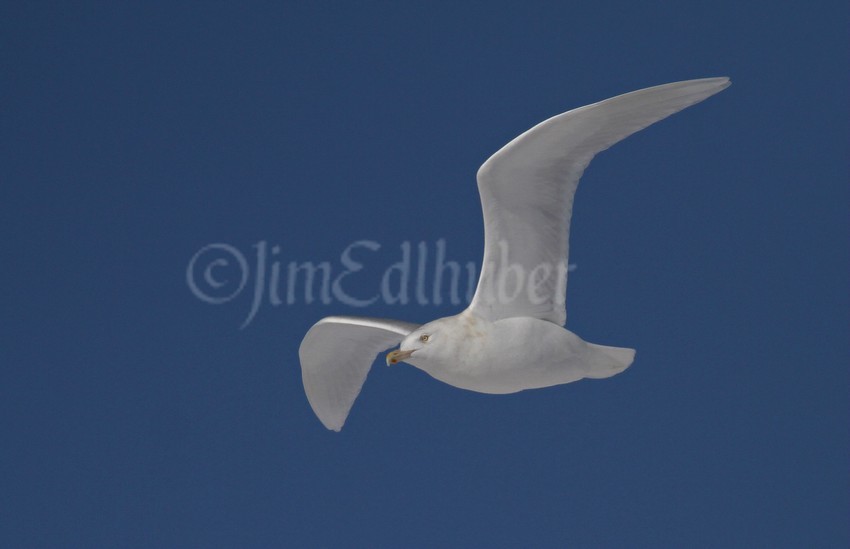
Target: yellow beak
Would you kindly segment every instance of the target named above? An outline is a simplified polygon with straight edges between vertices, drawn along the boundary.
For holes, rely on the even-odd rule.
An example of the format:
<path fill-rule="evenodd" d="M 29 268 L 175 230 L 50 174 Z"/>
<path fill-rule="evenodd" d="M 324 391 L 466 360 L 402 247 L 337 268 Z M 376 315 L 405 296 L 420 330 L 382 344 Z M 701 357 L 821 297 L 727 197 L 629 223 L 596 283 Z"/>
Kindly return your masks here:
<path fill-rule="evenodd" d="M 412 350 L 408 351 L 394 350 L 386 355 L 386 363 L 388 367 L 406 359 L 412 355 L 414 351 Z"/>

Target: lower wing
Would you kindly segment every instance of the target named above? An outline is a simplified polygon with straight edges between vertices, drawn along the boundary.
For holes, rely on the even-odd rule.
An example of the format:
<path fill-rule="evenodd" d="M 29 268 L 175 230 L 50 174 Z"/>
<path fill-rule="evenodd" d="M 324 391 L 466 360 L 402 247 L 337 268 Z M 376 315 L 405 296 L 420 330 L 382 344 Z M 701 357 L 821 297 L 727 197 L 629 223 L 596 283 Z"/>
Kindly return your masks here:
<path fill-rule="evenodd" d="M 307 397 L 315 413 L 327 429 L 340 431 L 377 355 L 381 352 L 400 343 L 405 336 L 420 326 L 396 320 L 345 316 L 333 316 L 324 318 L 311 327 L 305 336 L 299 349 L 303 383 Z"/>

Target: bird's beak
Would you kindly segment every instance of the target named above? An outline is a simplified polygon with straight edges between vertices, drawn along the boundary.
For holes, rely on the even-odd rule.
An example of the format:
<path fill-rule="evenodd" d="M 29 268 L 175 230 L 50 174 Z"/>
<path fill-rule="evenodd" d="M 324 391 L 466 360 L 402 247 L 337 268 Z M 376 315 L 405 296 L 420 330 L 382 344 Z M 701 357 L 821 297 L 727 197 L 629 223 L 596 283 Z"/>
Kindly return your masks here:
<path fill-rule="evenodd" d="M 386 363 L 388 367 L 406 359 L 412 355 L 414 351 L 412 350 L 406 351 L 402 351 L 400 349 L 392 351 L 386 355 Z"/>

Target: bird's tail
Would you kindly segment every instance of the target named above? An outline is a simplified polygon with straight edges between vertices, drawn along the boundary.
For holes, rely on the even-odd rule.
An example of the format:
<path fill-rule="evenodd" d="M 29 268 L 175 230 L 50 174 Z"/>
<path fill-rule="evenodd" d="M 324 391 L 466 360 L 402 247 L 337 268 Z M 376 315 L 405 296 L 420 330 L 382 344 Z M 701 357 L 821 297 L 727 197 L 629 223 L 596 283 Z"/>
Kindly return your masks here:
<path fill-rule="evenodd" d="M 635 350 L 628 348 L 621 348 L 588 343 L 589 351 L 587 360 L 588 370 L 585 376 L 587 378 L 598 379 L 610 377 L 623 371 L 631 365 L 635 356 Z"/>

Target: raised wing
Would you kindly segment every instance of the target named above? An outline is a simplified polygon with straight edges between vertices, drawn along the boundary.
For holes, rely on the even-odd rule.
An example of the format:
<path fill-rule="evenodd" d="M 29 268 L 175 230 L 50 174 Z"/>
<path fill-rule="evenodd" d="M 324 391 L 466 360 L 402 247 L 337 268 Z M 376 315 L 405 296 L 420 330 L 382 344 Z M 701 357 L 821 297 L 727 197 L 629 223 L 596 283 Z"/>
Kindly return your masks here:
<path fill-rule="evenodd" d="M 406 335 L 416 329 L 420 325 L 394 320 L 360 317 L 335 316 L 324 318 L 312 326 L 305 336 L 299 349 L 303 383 L 307 397 L 316 415 L 329 430 L 340 431 L 378 353 L 400 343 Z"/>
<path fill-rule="evenodd" d="M 469 310 L 490 320 L 517 316 L 535 317 L 563 325 L 566 320 L 565 302 L 569 228 L 574 195 L 581 175 L 595 155 L 630 135 L 674 113 L 705 99 L 731 85 L 727 77 L 679 82 L 643 89 L 570 111 L 546 120 L 517 137 L 489 158 L 478 171 L 477 180 L 482 203 L 485 228 L 485 250 L 480 280 Z"/>

